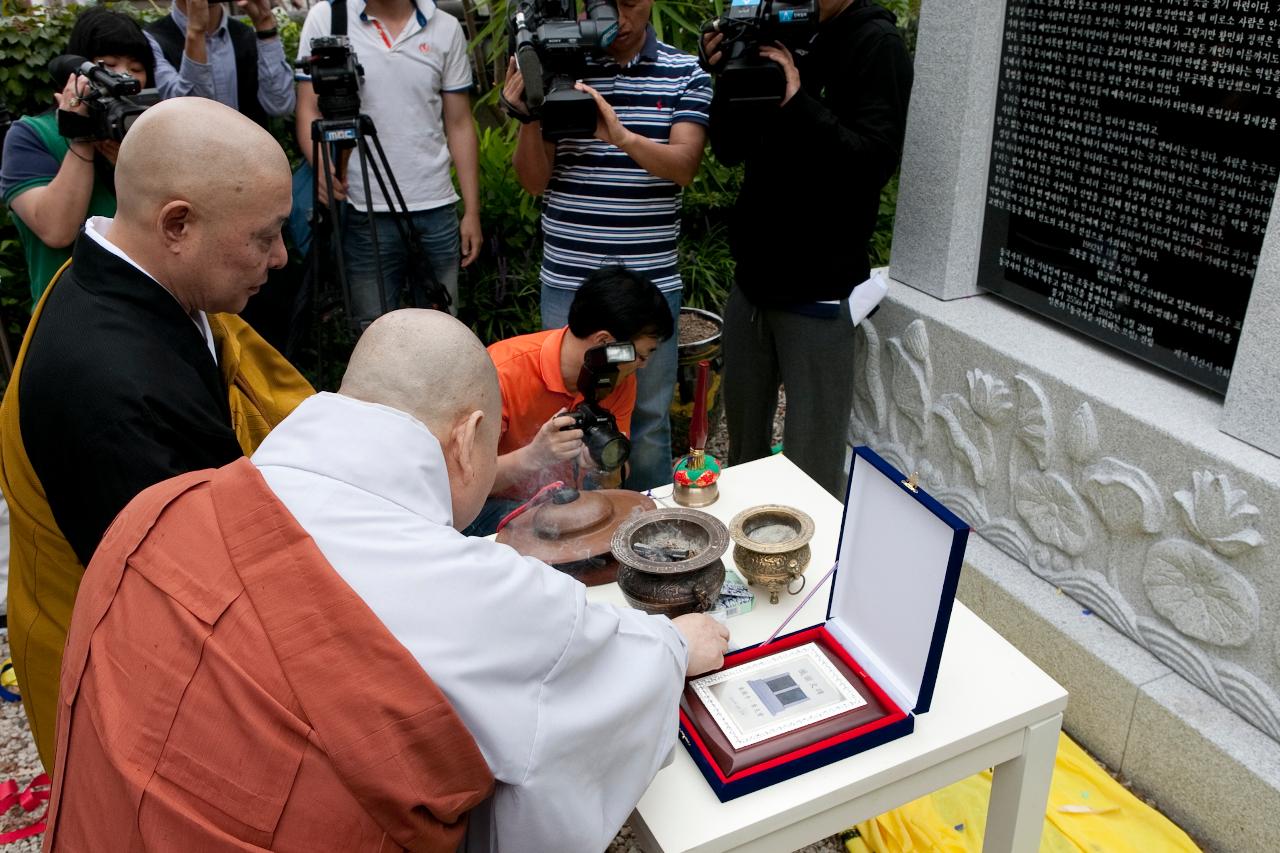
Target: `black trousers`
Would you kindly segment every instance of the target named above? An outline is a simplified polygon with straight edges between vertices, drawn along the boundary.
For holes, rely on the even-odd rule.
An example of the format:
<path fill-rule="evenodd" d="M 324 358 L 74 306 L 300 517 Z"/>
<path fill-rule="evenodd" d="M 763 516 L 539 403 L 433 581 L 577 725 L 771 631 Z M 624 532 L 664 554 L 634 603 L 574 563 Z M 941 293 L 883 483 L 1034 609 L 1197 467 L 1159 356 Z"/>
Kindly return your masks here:
<path fill-rule="evenodd" d="M 724 335 L 724 398 L 729 440 L 729 465 L 745 462 L 769 455 L 779 384 L 787 389 L 783 441 L 785 455 L 839 500 L 844 501 L 847 482 L 845 470 L 847 439 L 853 400 L 854 330 L 846 300 L 841 302 L 837 316 L 821 318 L 753 306 L 736 286 L 726 308 Z"/>

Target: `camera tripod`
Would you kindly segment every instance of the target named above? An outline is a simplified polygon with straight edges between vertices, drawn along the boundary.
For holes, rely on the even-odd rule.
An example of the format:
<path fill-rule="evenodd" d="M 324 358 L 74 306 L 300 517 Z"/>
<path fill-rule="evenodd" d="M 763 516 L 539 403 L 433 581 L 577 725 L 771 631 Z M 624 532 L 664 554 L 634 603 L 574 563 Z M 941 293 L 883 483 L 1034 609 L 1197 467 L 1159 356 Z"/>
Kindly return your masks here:
<path fill-rule="evenodd" d="M 343 150 L 355 149 L 368 213 L 369 238 L 372 244 L 375 276 L 381 315 L 396 306 L 388 306 L 377 221 L 370 184 L 370 172 L 393 215 L 391 219 L 408 255 L 406 281 L 415 302 L 421 289 L 426 295 L 426 306 L 448 311 L 451 300 L 447 290 L 438 281 L 418 240 L 418 233 L 380 141 L 373 120 L 365 114 L 346 118 L 320 118 L 311 122 L 312 166 L 318 172 L 312 191 L 313 226 L 318 248 L 327 240 L 336 258 L 335 271 L 348 321 L 357 334 L 363 330 L 352 311 L 352 301 L 343 248 L 343 236 L 346 226 L 341 208 L 322 206 L 319 201 L 319 181 L 324 180 L 329 204 L 333 205 L 333 177 L 336 172 L 341 178 L 343 163 L 335 170 L 332 156 Z M 330 278 L 324 262 L 325 251 L 312 251 L 312 273 L 318 288 Z"/>

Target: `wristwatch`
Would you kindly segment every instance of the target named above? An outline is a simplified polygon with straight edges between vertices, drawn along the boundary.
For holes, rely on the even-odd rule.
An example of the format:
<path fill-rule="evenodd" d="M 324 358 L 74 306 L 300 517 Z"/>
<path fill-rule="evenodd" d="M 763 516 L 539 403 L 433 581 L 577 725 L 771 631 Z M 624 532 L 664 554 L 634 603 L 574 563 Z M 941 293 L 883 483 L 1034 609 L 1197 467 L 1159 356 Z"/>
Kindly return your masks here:
<path fill-rule="evenodd" d="M 269 40 L 276 37 L 278 34 L 278 28 L 274 26 L 268 29 L 256 31 L 256 36 L 258 40 Z"/>

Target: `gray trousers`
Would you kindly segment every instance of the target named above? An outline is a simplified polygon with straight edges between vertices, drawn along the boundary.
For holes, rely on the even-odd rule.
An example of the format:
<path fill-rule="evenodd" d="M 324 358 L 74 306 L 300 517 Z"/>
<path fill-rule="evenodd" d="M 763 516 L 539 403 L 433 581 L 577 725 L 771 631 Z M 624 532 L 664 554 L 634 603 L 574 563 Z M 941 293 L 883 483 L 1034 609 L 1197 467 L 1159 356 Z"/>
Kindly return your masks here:
<path fill-rule="evenodd" d="M 853 398 L 854 329 L 846 300 L 836 317 L 816 318 L 783 311 L 754 307 L 735 286 L 726 307 L 724 334 L 724 399 L 729 441 L 729 465 L 734 465 L 770 455 L 779 384 L 786 386 L 786 407 L 783 438 L 784 455 L 837 498 L 844 501 L 847 482 L 844 466 Z M 760 496 L 760 502 L 768 502 L 768 496 Z"/>

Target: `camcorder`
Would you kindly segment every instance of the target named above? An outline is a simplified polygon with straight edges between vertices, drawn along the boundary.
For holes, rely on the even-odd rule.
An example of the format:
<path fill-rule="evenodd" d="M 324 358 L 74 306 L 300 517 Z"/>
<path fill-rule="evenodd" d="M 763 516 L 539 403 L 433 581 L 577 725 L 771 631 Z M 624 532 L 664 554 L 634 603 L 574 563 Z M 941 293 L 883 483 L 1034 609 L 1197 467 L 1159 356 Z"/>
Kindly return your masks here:
<path fill-rule="evenodd" d="M 636 358 L 634 345 L 629 342 L 611 342 L 587 349 L 576 386 L 584 399 L 567 414 L 575 420 L 572 425 L 564 426 L 562 430 L 582 429 L 583 441 L 591 458 L 602 471 L 610 472 L 621 468 L 629 457 L 631 448 L 630 441 L 618 428 L 615 416 L 597 402 L 600 398 L 608 395 L 617 385 L 621 365 L 633 362 Z"/>
<path fill-rule="evenodd" d="M 777 63 L 760 56 L 759 47 L 779 42 L 791 49 L 805 42 L 816 30 L 819 18 L 818 3 L 814 0 L 795 2 L 788 0 L 733 0 L 725 16 L 706 21 L 701 28 L 701 34 L 720 33 L 724 35 L 718 49 L 723 54 L 719 64 L 711 65 L 700 40 L 699 53 L 702 66 L 716 77 L 717 97 L 734 106 L 764 106 L 780 104 L 785 94 L 786 83 L 785 72 Z"/>
<path fill-rule="evenodd" d="M 578 20 L 574 0 L 520 0 L 510 20 L 510 49 L 524 78 L 526 104 L 532 117 L 541 121 L 542 135 L 547 140 L 592 136 L 597 128 L 598 109 L 590 94 L 576 90 L 573 84 L 583 77 L 591 62 L 600 58 L 616 36 L 618 27 L 617 8 L 611 0 L 585 0 L 586 19 Z"/>
<path fill-rule="evenodd" d="M 98 64 L 76 55 L 62 55 L 53 59 L 48 67 L 55 84 L 61 87 L 73 72 L 88 79 L 88 90 L 81 98 L 88 110 L 88 116 L 66 110 L 59 110 L 57 116 L 58 132 L 71 141 L 121 141 L 137 118 L 148 108 L 159 102 L 160 98 L 157 90 L 153 88 L 143 89 L 141 83 L 129 74 L 113 72 Z"/>
<path fill-rule="evenodd" d="M 331 35 L 314 38 L 311 42 L 311 54 L 303 64 L 305 72 L 310 75 L 313 88 L 317 96 L 319 111 L 326 120 L 353 119 L 360 115 L 360 90 L 364 72 L 351 48 L 349 38 L 344 35 Z"/>

